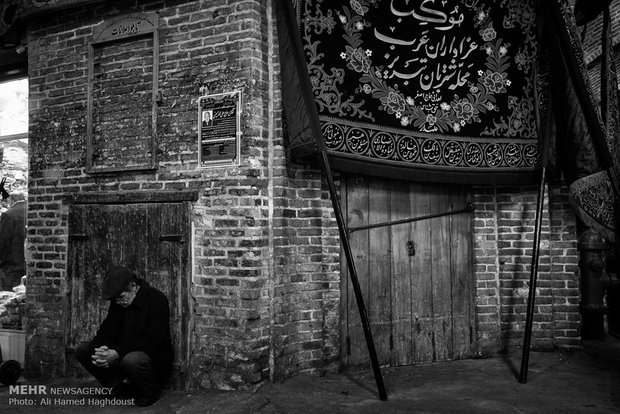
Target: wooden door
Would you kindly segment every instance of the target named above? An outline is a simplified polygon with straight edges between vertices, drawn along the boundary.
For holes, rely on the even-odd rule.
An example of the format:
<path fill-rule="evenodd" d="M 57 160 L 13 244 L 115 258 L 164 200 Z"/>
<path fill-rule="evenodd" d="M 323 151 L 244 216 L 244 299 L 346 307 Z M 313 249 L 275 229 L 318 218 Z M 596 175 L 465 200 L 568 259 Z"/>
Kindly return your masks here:
<path fill-rule="evenodd" d="M 470 356 L 473 350 L 474 296 L 475 285 L 472 266 L 472 213 L 461 213 L 436 218 L 352 232 L 350 239 L 356 267 L 380 364 L 396 366 L 423 362 L 458 359 Z M 470 199 L 468 186 L 420 183 L 355 176 L 343 176 L 341 195 L 343 213 L 350 228 L 464 209 Z M 367 348 L 345 258 L 341 254 L 341 275 L 342 353 L 344 365 L 351 367 L 367 367 L 369 362 Z"/>
<path fill-rule="evenodd" d="M 82 341 L 88 341 L 94 336 L 99 325 L 106 316 L 109 302 L 101 299 L 101 279 L 111 264 L 116 263 L 127 267 L 167 296 L 170 304 L 172 341 L 175 354 L 173 375 L 170 382 L 175 389 L 188 387 L 189 325 L 189 206 L 181 202 L 175 203 L 113 204 L 89 204 L 72 206 L 69 219 L 68 314 L 66 338 L 67 350 L 73 349 Z M 73 358 L 67 358 L 67 369 L 69 376 L 80 371 Z"/>

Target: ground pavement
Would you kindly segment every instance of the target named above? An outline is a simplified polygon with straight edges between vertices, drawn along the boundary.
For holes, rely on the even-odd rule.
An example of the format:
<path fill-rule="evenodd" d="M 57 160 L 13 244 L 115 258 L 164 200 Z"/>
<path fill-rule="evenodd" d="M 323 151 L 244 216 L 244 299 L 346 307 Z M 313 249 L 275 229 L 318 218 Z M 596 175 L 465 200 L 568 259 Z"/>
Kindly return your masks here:
<path fill-rule="evenodd" d="M 365 413 L 474 413 L 590 413 L 595 414 L 620 413 L 620 340 L 613 343 L 600 343 L 586 344 L 583 350 L 567 352 L 531 352 L 527 384 L 520 384 L 517 380 L 521 354 L 499 355 L 491 358 L 454 361 L 395 368 L 383 368 L 382 372 L 388 393 L 388 401 L 380 401 L 372 371 L 349 372 L 322 376 L 298 375 L 283 382 L 266 383 L 255 392 L 166 391 L 154 406 L 144 407 L 117 405 L 101 407 L 88 400 L 80 401 L 80 397 L 57 397 L 41 407 L 41 395 L 26 396 L 16 395 L 6 386 L 0 386 L 0 413 L 55 413 L 59 414 L 92 413 L 143 413 L 166 414 L 171 413 L 256 414 Z M 19 384 L 62 388 L 95 386 L 94 382 L 72 379 L 22 379 Z M 34 401 L 35 405 L 25 405 L 26 401 L 14 400 L 25 396 Z M 58 405 L 77 398 L 77 406 Z"/>

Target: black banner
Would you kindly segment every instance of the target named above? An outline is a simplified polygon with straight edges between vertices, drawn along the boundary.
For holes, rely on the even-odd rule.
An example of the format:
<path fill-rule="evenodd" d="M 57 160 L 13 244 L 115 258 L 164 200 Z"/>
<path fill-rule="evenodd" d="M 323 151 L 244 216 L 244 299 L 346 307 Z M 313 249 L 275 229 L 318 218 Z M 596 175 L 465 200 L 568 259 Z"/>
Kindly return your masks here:
<path fill-rule="evenodd" d="M 298 0 L 298 22 L 311 84 L 320 116 L 326 146 L 330 152 L 348 158 L 449 173 L 460 172 L 533 172 L 541 162 L 536 110 L 537 84 L 541 83 L 538 66 L 537 18 L 533 0 L 422 0 Z"/>

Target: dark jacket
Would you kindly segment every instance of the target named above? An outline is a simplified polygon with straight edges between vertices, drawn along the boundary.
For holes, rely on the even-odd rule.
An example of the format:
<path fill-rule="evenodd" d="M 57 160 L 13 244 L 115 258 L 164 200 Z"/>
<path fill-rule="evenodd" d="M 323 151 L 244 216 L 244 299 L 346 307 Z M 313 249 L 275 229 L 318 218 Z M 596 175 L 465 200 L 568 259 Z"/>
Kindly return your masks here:
<path fill-rule="evenodd" d="M 162 383 L 166 381 L 170 373 L 173 359 L 173 352 L 170 331 L 170 315 L 168 299 L 162 292 L 152 287 L 144 280 L 139 280 L 138 283 L 140 287 L 132 304 L 125 308 L 118 305 L 112 300 L 109 307 L 107 316 L 99 328 L 91 343 L 92 347 L 106 346 L 117 351 L 122 359 L 128 353 L 135 351 L 145 352 L 151 359 L 157 375 Z"/>
<path fill-rule="evenodd" d="M 8 290 L 20 284 L 21 277 L 26 273 L 24 254 L 25 228 L 25 202 L 19 201 L 0 216 L 0 268 L 4 274 L 4 280 L 0 281 L 0 286 L 4 290 Z"/>

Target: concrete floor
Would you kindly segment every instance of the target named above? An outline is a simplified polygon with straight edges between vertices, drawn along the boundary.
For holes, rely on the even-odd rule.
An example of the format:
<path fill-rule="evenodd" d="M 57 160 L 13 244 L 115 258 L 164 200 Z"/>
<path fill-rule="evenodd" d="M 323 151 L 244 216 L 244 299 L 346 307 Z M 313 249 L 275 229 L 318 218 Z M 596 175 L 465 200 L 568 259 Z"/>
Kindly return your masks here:
<path fill-rule="evenodd" d="M 42 396 L 18 396 L 10 394 L 8 386 L 0 386 L 0 412 L 23 413 L 151 413 L 162 414 L 215 413 L 219 414 L 332 413 L 517 413 L 620 413 L 620 340 L 610 338 L 604 342 L 589 342 L 584 344 L 583 350 L 568 352 L 531 352 L 527 384 L 519 384 L 517 379 L 521 355 L 500 355 L 492 358 L 428 364 L 382 370 L 388 393 L 388 401 L 379 401 L 374 377 L 371 371 L 337 374 L 320 377 L 300 375 L 280 383 L 267 383 L 254 393 L 244 392 L 166 391 L 155 405 L 147 408 L 123 406 L 100 407 L 88 404 L 72 407 L 58 405 L 40 406 Z M 20 379 L 20 385 L 46 385 L 50 387 L 74 387 L 95 386 L 94 382 L 72 379 Z M 28 406 L 10 399 L 28 397 L 37 405 Z M 64 402 L 78 397 L 61 397 Z"/>

